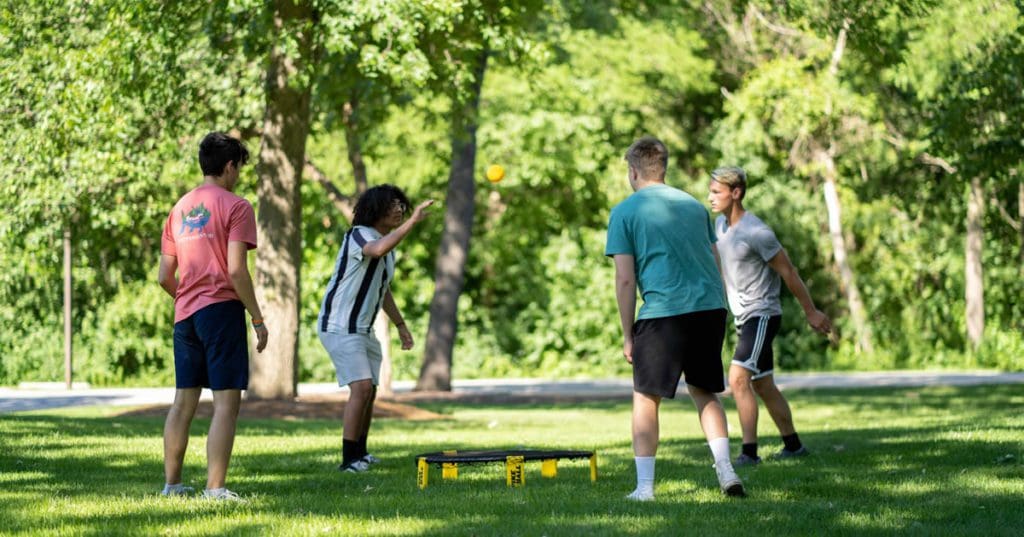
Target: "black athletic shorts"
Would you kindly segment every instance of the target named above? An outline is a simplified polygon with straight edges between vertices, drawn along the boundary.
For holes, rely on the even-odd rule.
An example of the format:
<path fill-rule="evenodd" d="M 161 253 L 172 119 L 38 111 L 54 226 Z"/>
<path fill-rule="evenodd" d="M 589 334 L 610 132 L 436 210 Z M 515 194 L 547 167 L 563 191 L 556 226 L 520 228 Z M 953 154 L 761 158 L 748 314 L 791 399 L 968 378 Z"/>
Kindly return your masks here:
<path fill-rule="evenodd" d="M 772 343 L 781 326 L 781 316 L 762 316 L 748 319 L 743 325 L 737 327 L 738 343 L 731 363 L 753 372 L 752 380 L 760 379 L 773 374 L 774 362 L 773 356 Z"/>
<path fill-rule="evenodd" d="M 633 327 L 633 368 L 634 390 L 640 393 L 670 398 L 674 398 L 681 376 L 685 374 L 685 383 L 713 392 L 723 392 L 725 387 L 721 355 L 726 323 L 726 309 L 716 309 L 689 313 L 668 317 L 638 320 Z"/>

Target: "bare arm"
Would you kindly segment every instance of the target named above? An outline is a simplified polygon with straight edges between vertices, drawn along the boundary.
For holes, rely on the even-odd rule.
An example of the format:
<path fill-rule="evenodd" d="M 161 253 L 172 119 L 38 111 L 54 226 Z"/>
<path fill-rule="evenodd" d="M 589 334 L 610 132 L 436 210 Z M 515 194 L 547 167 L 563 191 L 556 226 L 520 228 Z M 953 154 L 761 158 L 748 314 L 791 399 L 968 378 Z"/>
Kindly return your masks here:
<path fill-rule="evenodd" d="M 159 267 L 158 276 L 158 280 L 161 286 L 172 298 L 176 298 L 176 293 L 178 282 L 176 275 L 177 265 L 177 257 L 162 253 Z"/>
<path fill-rule="evenodd" d="M 633 338 L 632 331 L 635 318 L 637 295 L 637 288 L 634 264 L 634 256 L 618 254 L 613 257 L 616 271 L 615 282 L 616 299 L 620 316 L 620 322 L 624 337 L 623 353 L 626 360 L 632 364 L 632 356 Z"/>
<path fill-rule="evenodd" d="M 403 350 L 408 350 L 412 348 L 414 342 L 412 335 L 404 321 L 390 290 L 385 293 L 382 306 L 387 316 L 397 327 Z"/>
<path fill-rule="evenodd" d="M 803 281 L 783 248 L 773 257 L 768 262 L 769 266 L 778 273 L 803 308 L 809 324 L 814 330 L 827 335 L 831 330 L 831 322 L 827 315 L 817 309 Z"/>
<path fill-rule="evenodd" d="M 248 244 L 240 241 L 228 241 L 228 271 L 234 290 L 254 321 L 253 325 L 257 338 L 257 351 L 261 352 L 266 346 L 268 334 L 259 305 L 255 296 L 254 288 L 248 266 Z"/>
<path fill-rule="evenodd" d="M 426 200 L 417 206 L 410 217 L 403 223 L 386 235 L 377 240 L 366 243 L 362 249 L 363 255 L 376 258 L 384 256 L 397 246 L 400 241 L 409 233 L 416 224 L 424 219 L 429 213 L 426 209 L 434 204 L 434 200 Z"/>

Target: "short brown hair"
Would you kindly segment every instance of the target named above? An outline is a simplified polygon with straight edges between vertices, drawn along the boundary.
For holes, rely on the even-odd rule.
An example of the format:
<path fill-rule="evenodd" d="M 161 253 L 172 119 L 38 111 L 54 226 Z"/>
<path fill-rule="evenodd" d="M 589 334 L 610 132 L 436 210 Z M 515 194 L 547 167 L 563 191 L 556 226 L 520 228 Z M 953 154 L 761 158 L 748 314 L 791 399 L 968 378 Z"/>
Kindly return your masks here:
<path fill-rule="evenodd" d="M 740 198 L 742 200 L 745 195 L 747 188 L 747 178 L 745 170 L 740 167 L 731 166 L 718 168 L 711 172 L 712 179 L 717 182 L 727 186 L 731 189 L 739 188 L 742 190 Z"/>
<path fill-rule="evenodd" d="M 668 151 L 665 145 L 659 139 L 649 136 L 645 136 L 635 141 L 628 149 L 624 157 L 628 164 L 644 178 L 654 177 L 663 180 L 667 169 Z"/>

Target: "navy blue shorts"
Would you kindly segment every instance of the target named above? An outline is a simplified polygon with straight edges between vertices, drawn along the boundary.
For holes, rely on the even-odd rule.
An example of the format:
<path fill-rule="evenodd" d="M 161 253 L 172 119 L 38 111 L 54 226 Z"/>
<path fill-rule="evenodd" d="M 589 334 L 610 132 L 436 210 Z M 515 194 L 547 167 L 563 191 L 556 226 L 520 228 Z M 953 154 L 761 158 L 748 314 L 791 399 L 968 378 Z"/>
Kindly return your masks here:
<path fill-rule="evenodd" d="M 680 379 L 685 374 L 685 383 L 716 393 L 724 391 L 725 386 L 721 355 L 726 325 L 726 309 L 714 309 L 660 318 L 637 320 L 634 325 L 633 368 L 634 392 L 674 399 Z"/>
<path fill-rule="evenodd" d="M 214 390 L 247 389 L 249 374 L 249 366 L 245 309 L 240 301 L 233 300 L 212 304 L 201 309 L 189 317 L 175 324 L 174 331 L 174 351 L 176 387 L 180 389 L 187 388 L 206 387 Z"/>

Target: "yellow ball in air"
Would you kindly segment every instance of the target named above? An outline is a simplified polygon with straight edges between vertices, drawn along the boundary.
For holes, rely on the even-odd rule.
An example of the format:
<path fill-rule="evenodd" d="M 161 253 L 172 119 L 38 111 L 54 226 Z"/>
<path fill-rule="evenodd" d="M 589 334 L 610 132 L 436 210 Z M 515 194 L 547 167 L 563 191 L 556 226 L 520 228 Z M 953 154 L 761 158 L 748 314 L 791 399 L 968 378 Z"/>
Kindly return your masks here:
<path fill-rule="evenodd" d="M 492 164 L 487 168 L 486 173 L 486 177 L 490 182 L 495 183 L 501 181 L 504 177 L 505 173 L 504 168 L 500 165 L 496 164 Z"/>

